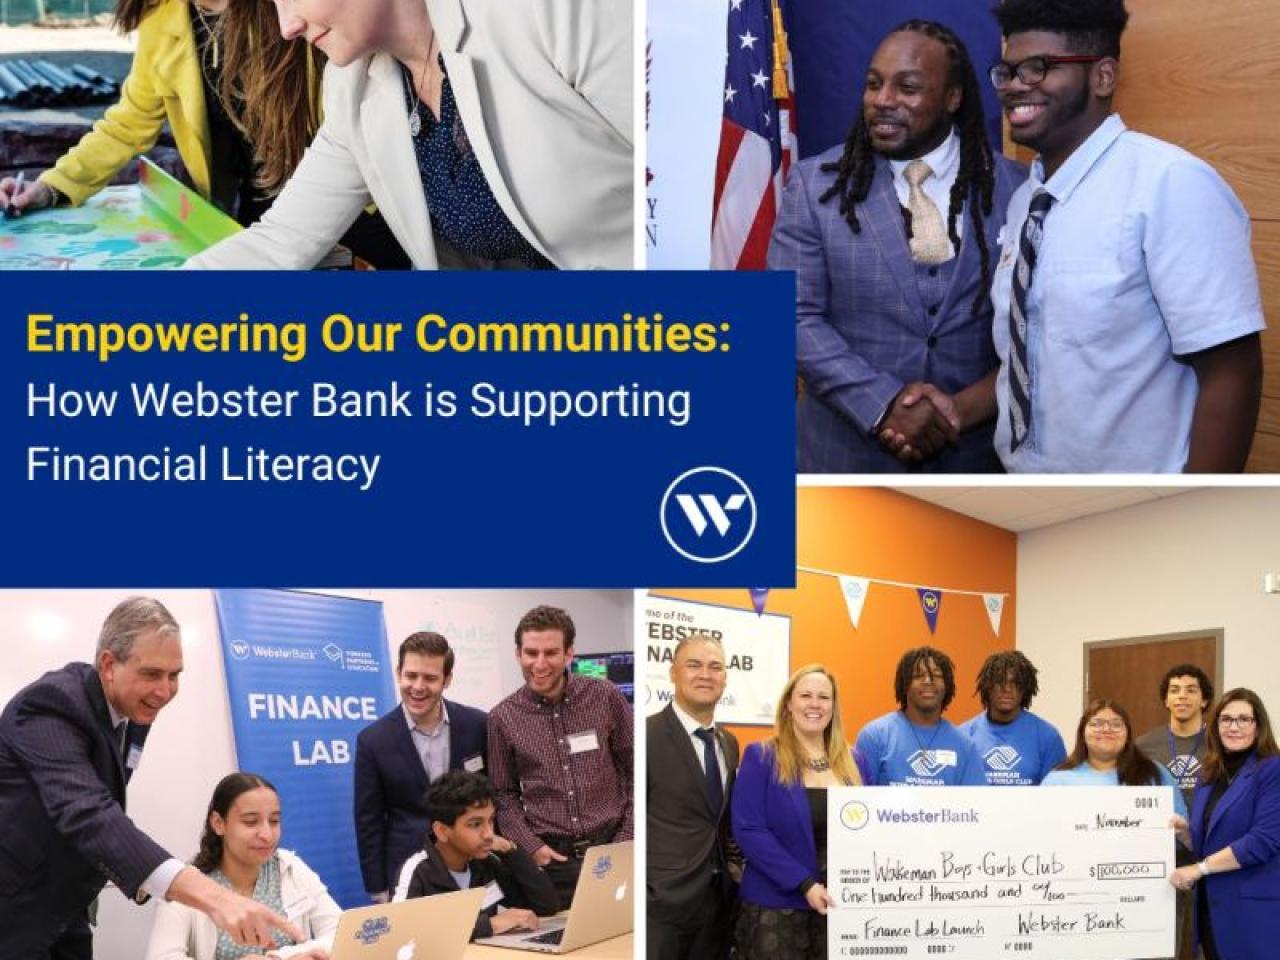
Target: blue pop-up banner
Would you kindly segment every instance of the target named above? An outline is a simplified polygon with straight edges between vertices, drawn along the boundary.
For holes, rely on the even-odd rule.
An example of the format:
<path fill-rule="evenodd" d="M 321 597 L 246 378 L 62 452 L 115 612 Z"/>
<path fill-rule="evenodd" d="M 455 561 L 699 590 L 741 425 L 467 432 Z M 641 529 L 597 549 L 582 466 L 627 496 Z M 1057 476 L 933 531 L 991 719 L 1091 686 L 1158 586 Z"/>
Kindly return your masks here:
<path fill-rule="evenodd" d="M 275 273 L 185 274 L 99 272 L 13 275 L 0 316 L 0 490 L 11 516 L 0 586 L 104 586 L 143 582 L 158 586 L 354 585 L 483 587 L 792 584 L 794 576 L 794 280 L 789 274 L 626 273 L 390 274 Z"/>
<path fill-rule="evenodd" d="M 344 908 L 366 904 L 355 841 L 353 813 L 353 766 L 356 735 L 395 704 L 381 603 L 298 592 L 271 590 L 217 590 L 215 596 L 239 770 L 262 775 L 279 790 L 282 814 L 282 846 L 295 851 L 324 878 L 331 894 Z"/>

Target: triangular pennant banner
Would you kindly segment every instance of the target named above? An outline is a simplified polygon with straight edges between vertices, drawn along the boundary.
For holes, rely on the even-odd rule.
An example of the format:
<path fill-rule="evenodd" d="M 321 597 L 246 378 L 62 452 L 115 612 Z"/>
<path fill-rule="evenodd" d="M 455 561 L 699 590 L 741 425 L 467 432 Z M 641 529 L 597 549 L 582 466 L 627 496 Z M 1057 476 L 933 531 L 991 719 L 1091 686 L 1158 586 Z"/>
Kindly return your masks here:
<path fill-rule="evenodd" d="M 993 633 L 998 637 L 1004 601 L 1004 594 L 983 594 L 983 603 L 990 620 Z"/>
<path fill-rule="evenodd" d="M 839 580 L 841 591 L 846 603 L 850 620 L 853 628 L 857 629 L 862 608 L 867 594 L 870 581 L 866 578 L 840 575 Z"/>
<path fill-rule="evenodd" d="M 762 615 L 765 609 L 767 598 L 770 588 L 749 588 L 753 608 L 757 615 Z"/>
<path fill-rule="evenodd" d="M 931 633 L 936 632 L 936 624 L 943 592 L 925 588 L 916 588 L 918 593 L 922 608 Z"/>

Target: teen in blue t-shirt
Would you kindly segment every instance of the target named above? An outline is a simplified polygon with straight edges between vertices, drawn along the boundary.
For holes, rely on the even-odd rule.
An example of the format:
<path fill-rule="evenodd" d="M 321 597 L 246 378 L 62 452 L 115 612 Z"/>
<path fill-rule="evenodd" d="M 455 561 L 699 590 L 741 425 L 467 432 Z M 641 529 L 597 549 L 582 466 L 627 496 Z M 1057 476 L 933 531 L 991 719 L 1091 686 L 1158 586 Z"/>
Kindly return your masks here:
<path fill-rule="evenodd" d="M 985 782 L 980 758 L 968 738 L 941 716 L 955 695 L 954 666 L 949 656 L 937 649 L 925 646 L 908 650 L 899 661 L 895 676 L 895 696 L 902 709 L 876 719 L 862 729 L 854 749 L 864 757 L 871 774 L 868 785 L 983 786 Z"/>
<path fill-rule="evenodd" d="M 986 784 L 992 786 L 1036 786 L 1067 756 L 1063 739 L 1055 727 L 1028 710 L 1038 690 L 1038 671 L 1025 655 L 1017 651 L 1005 651 L 989 656 L 978 673 L 976 690 L 984 706 L 984 711 L 963 724 L 959 728 L 971 741 L 982 760 Z"/>

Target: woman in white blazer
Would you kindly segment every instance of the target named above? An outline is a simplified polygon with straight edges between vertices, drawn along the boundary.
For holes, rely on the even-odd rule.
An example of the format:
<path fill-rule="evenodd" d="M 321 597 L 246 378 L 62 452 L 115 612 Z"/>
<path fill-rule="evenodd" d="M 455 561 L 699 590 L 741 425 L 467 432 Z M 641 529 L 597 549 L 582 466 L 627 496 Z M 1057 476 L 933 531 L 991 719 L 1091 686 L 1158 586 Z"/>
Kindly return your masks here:
<path fill-rule="evenodd" d="M 158 907 L 146 955 L 147 960 L 214 960 L 217 956 L 300 958 L 304 960 L 326 960 L 341 912 L 317 874 L 294 853 L 278 848 L 280 833 L 280 802 L 275 788 L 263 778 L 251 773 L 233 773 L 218 783 L 210 802 L 199 852 L 191 864 L 223 885 L 267 905 L 290 920 L 306 938 L 296 943 L 277 933 L 277 947 L 264 951 L 236 947 L 205 915 L 175 902 L 162 902 Z"/>
<path fill-rule="evenodd" d="M 268 215 L 250 229 L 215 246 L 188 262 L 192 268 L 306 268 L 318 262 L 367 203 L 374 201 L 415 267 L 627 268 L 633 265 L 632 0 L 276 0 L 284 36 L 303 36 L 328 55 L 322 128 Z"/>

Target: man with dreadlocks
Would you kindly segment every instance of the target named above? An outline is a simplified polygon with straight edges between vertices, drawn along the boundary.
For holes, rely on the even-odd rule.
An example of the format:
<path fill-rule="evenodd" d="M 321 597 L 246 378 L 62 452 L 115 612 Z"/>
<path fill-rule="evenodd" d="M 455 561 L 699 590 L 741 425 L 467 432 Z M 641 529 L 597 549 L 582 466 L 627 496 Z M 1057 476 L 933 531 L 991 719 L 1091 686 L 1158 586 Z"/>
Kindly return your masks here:
<path fill-rule="evenodd" d="M 866 785 L 986 786 L 981 758 L 968 738 L 941 716 L 956 695 L 954 664 L 947 654 L 935 648 L 923 646 L 908 650 L 899 661 L 895 675 L 895 697 L 901 709 L 875 719 L 865 726 L 858 736 L 854 752 L 863 755 L 871 772 Z"/>
<path fill-rule="evenodd" d="M 999 406 L 995 445 L 1009 472 L 1120 472 L 1240 471 L 1248 456 L 1260 402 L 1261 356 L 1258 332 L 1264 328 L 1257 276 L 1250 250 L 1248 217 L 1235 195 L 1210 165 L 1172 145 L 1132 131 L 1110 110 L 1119 74 L 1120 39 L 1128 17 L 1122 0 L 1006 0 L 995 11 L 1006 41 L 1005 59 L 990 69 L 1014 141 L 1038 151 L 1029 180 L 1012 198 L 993 290 L 995 343 L 1001 362 L 994 398 Z"/>
<path fill-rule="evenodd" d="M 902 470 L 905 464 L 879 438 L 905 448 L 908 460 L 925 470 L 975 472 L 1000 470 L 992 444 L 992 411 L 957 428 L 973 384 L 993 377 L 997 364 L 991 341 L 989 286 L 997 238 L 1009 197 L 1026 176 L 1021 167 L 993 154 L 987 139 L 978 84 L 967 50 L 953 31 L 932 21 L 910 20 L 891 32 L 877 48 L 868 70 L 860 114 L 845 144 L 800 162 L 790 174 L 770 246 L 768 267 L 797 272 L 797 354 L 805 389 L 798 408 L 798 469 L 802 472 L 875 472 Z M 927 381 L 939 390 L 928 398 L 909 387 Z"/>
<path fill-rule="evenodd" d="M 985 710 L 960 726 L 960 730 L 970 738 L 982 760 L 987 784 L 991 786 L 1037 786 L 1049 772 L 1066 758 L 1065 745 L 1059 732 L 1048 722 L 1028 710 L 1038 690 L 1038 671 L 1028 658 L 1020 651 L 1003 651 L 989 656 L 978 673 L 976 689 Z"/>

